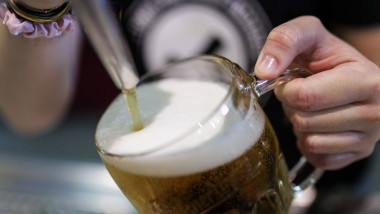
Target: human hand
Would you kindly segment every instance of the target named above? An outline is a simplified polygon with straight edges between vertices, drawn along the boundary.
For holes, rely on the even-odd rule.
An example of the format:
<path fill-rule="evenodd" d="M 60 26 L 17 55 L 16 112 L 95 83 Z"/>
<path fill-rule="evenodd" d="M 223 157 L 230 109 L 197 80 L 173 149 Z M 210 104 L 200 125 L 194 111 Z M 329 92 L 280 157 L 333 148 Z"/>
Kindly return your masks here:
<path fill-rule="evenodd" d="M 304 79 L 296 79 L 275 90 L 275 94 L 282 104 L 286 115 L 292 123 L 297 140 L 297 145 L 302 154 L 315 166 L 327 170 L 339 169 L 351 163 L 368 156 L 373 152 L 376 143 L 380 138 L 380 68 L 349 45 L 328 32 L 317 18 L 308 16 L 297 18 L 275 28 L 269 35 L 260 55 L 255 68 L 256 75 L 262 79 L 271 79 L 280 75 L 292 62 L 314 74 Z"/>

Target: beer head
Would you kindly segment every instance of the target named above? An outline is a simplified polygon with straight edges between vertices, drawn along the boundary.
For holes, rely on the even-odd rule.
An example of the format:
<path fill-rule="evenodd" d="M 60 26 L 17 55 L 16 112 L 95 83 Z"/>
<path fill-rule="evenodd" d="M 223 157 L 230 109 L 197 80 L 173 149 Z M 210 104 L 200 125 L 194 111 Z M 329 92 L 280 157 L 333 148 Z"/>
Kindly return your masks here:
<path fill-rule="evenodd" d="M 125 103 L 121 95 L 110 105 L 98 124 L 96 135 L 97 147 L 101 149 L 100 154 L 104 161 L 120 169 L 135 174 L 155 176 L 176 176 L 200 172 L 214 168 L 235 159 L 249 149 L 260 136 L 264 128 L 265 118 L 254 97 L 250 101 L 249 113 L 241 113 L 234 103 L 234 90 L 227 83 L 174 78 L 169 78 L 141 85 L 137 89 L 137 97 L 144 126 L 143 130 L 136 132 L 131 131 L 131 124 Z"/>

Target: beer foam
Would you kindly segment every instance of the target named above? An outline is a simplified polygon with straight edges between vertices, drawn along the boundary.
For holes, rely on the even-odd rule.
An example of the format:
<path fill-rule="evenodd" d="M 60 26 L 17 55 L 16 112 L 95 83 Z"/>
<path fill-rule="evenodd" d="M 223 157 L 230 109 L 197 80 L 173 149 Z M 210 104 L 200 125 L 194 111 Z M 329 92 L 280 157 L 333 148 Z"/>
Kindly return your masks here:
<path fill-rule="evenodd" d="M 130 173 L 155 176 L 174 176 L 188 174 L 208 170 L 233 160 L 250 148 L 258 139 L 263 131 L 265 120 L 263 113 L 259 110 L 250 109 L 248 113 L 243 115 L 234 108 L 230 108 L 224 101 L 229 89 L 228 85 L 206 81 L 177 79 L 173 78 L 143 85 L 137 88 L 137 97 L 144 129 L 136 132 L 132 132 L 132 126 L 126 103 L 122 95 L 118 96 L 103 115 L 97 127 L 96 136 L 97 144 L 107 153 L 115 154 L 117 156 L 110 156 L 100 153 L 104 161 Z"/>

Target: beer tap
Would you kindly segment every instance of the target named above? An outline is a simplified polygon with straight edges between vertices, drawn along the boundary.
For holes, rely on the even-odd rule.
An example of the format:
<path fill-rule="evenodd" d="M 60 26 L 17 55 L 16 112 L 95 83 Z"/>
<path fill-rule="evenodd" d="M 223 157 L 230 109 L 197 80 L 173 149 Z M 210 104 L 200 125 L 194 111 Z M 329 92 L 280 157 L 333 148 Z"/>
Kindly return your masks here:
<path fill-rule="evenodd" d="M 99 57 L 117 87 L 121 90 L 127 90 L 133 88 L 137 85 L 139 79 L 137 74 L 135 65 L 128 45 L 123 37 L 115 17 L 110 8 L 106 0 L 73 0 L 72 2 L 74 11 L 76 12 L 82 24 L 84 29 Z"/>

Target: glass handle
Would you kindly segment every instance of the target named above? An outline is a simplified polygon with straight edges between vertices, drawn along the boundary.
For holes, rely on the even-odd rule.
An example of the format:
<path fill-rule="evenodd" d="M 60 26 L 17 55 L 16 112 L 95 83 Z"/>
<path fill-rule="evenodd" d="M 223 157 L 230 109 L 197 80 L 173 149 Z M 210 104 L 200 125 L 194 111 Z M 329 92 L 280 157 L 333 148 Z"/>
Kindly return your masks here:
<path fill-rule="evenodd" d="M 311 185 L 315 184 L 322 175 L 324 171 L 322 169 L 316 168 L 309 163 L 307 161 L 305 157 L 301 157 L 297 164 L 289 171 L 289 179 L 292 183 L 292 188 L 295 195 L 301 192 Z M 297 68 L 291 68 L 293 69 L 288 69 L 282 74 L 278 77 L 274 79 L 270 80 L 257 80 L 253 73 L 253 77 L 255 80 L 253 84 L 254 91 L 255 91 L 258 97 L 274 89 L 279 86 L 297 78 L 305 78 L 311 75 L 308 71 Z"/>
<path fill-rule="evenodd" d="M 291 69 L 288 69 L 282 74 L 278 77 L 274 79 L 270 80 L 257 80 L 253 73 L 253 75 L 256 81 L 253 83 L 254 89 L 258 96 L 259 97 L 267 92 L 272 90 L 278 86 L 286 83 L 294 79 L 299 78 L 304 78 L 311 75 L 310 74 L 310 73 L 306 71 L 299 68 L 295 68 Z"/>
<path fill-rule="evenodd" d="M 298 162 L 289 172 L 289 179 L 292 183 L 292 188 L 294 192 L 295 196 L 296 195 L 317 182 L 324 172 L 322 169 L 316 168 L 313 166 L 308 162 L 307 162 L 306 158 L 302 156 Z"/>

